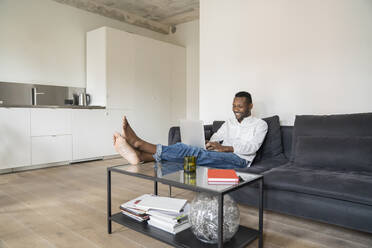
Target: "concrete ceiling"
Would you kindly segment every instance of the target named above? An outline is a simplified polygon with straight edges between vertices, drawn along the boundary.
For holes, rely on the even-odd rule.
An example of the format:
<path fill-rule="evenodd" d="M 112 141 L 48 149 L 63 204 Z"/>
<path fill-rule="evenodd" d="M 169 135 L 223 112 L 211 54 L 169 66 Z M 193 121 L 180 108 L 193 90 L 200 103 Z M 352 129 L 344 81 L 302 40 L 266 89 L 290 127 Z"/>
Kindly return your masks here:
<path fill-rule="evenodd" d="M 172 26 L 182 23 L 194 20 L 199 18 L 199 0 L 54 0 L 54 1 L 72 6 L 124 22 L 142 27 L 161 33 L 168 34 Z"/>

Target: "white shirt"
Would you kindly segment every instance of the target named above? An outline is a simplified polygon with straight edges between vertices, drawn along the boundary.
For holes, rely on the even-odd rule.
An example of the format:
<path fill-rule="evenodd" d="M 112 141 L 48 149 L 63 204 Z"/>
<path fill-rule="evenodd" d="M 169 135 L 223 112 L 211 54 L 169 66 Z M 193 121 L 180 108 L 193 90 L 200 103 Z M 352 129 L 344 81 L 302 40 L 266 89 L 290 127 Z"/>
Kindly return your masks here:
<path fill-rule="evenodd" d="M 243 119 L 241 123 L 238 122 L 236 118 L 232 118 L 226 121 L 220 128 L 217 132 L 213 134 L 210 140 L 216 142 L 223 141 L 222 146 L 232 146 L 235 154 L 244 159 L 251 162 L 254 158 L 258 149 L 259 149 L 263 142 L 267 132 L 268 127 L 266 122 L 258 118 L 250 116 Z"/>

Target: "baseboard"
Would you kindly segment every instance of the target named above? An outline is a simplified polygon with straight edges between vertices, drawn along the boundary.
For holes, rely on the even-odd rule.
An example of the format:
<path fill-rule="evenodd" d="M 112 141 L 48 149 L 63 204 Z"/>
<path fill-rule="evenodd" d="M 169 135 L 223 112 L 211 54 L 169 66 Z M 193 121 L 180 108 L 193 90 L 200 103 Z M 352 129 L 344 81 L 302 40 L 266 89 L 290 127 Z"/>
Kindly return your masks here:
<path fill-rule="evenodd" d="M 70 163 L 70 161 L 61 161 L 63 162 L 50 163 L 46 164 L 30 165 L 18 167 L 4 169 L 0 170 L 0 174 L 4 174 L 11 173 L 19 172 L 33 170 L 45 168 L 62 166 L 69 165 Z"/>
<path fill-rule="evenodd" d="M 121 158 L 121 156 L 119 155 L 110 155 L 108 156 L 103 156 L 85 159 L 76 160 L 70 161 L 65 161 L 53 163 L 34 165 L 30 165 L 18 167 L 2 169 L 0 169 L 0 174 L 5 174 L 19 172 L 33 170 L 46 168 L 62 166 L 66 166 L 79 163 L 95 161 L 100 160 L 105 160 L 110 159 Z"/>
<path fill-rule="evenodd" d="M 104 157 L 100 156 L 102 157 L 97 157 L 85 159 L 74 160 L 69 162 L 69 164 L 74 164 L 88 162 L 100 160 L 103 160 Z"/>

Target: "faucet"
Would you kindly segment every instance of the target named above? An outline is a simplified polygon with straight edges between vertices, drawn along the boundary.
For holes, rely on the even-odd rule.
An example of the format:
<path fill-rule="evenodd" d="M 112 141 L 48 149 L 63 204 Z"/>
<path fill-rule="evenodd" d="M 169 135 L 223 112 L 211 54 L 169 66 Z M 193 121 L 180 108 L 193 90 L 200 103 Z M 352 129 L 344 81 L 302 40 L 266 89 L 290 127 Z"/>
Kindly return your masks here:
<path fill-rule="evenodd" d="M 37 92 L 37 89 L 36 88 L 32 88 L 32 105 L 37 105 L 37 95 L 44 94 L 46 93 L 43 92 Z"/>

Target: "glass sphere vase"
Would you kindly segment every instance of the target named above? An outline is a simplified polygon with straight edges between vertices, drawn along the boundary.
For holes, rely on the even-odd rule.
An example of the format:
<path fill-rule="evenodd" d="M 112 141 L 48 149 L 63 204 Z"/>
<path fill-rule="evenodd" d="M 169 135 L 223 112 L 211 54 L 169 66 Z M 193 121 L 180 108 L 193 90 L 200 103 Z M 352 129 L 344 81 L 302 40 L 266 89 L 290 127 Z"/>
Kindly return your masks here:
<path fill-rule="evenodd" d="M 218 197 L 214 195 L 205 193 L 198 193 L 191 202 L 190 207 L 189 219 L 191 226 L 191 230 L 196 237 L 203 242 L 213 244 L 218 242 Z M 223 216 L 223 241 L 225 242 L 230 240 L 234 236 L 237 231 L 239 227 L 240 218 L 240 214 L 239 209 L 236 202 L 228 195 L 224 195 Z"/>

